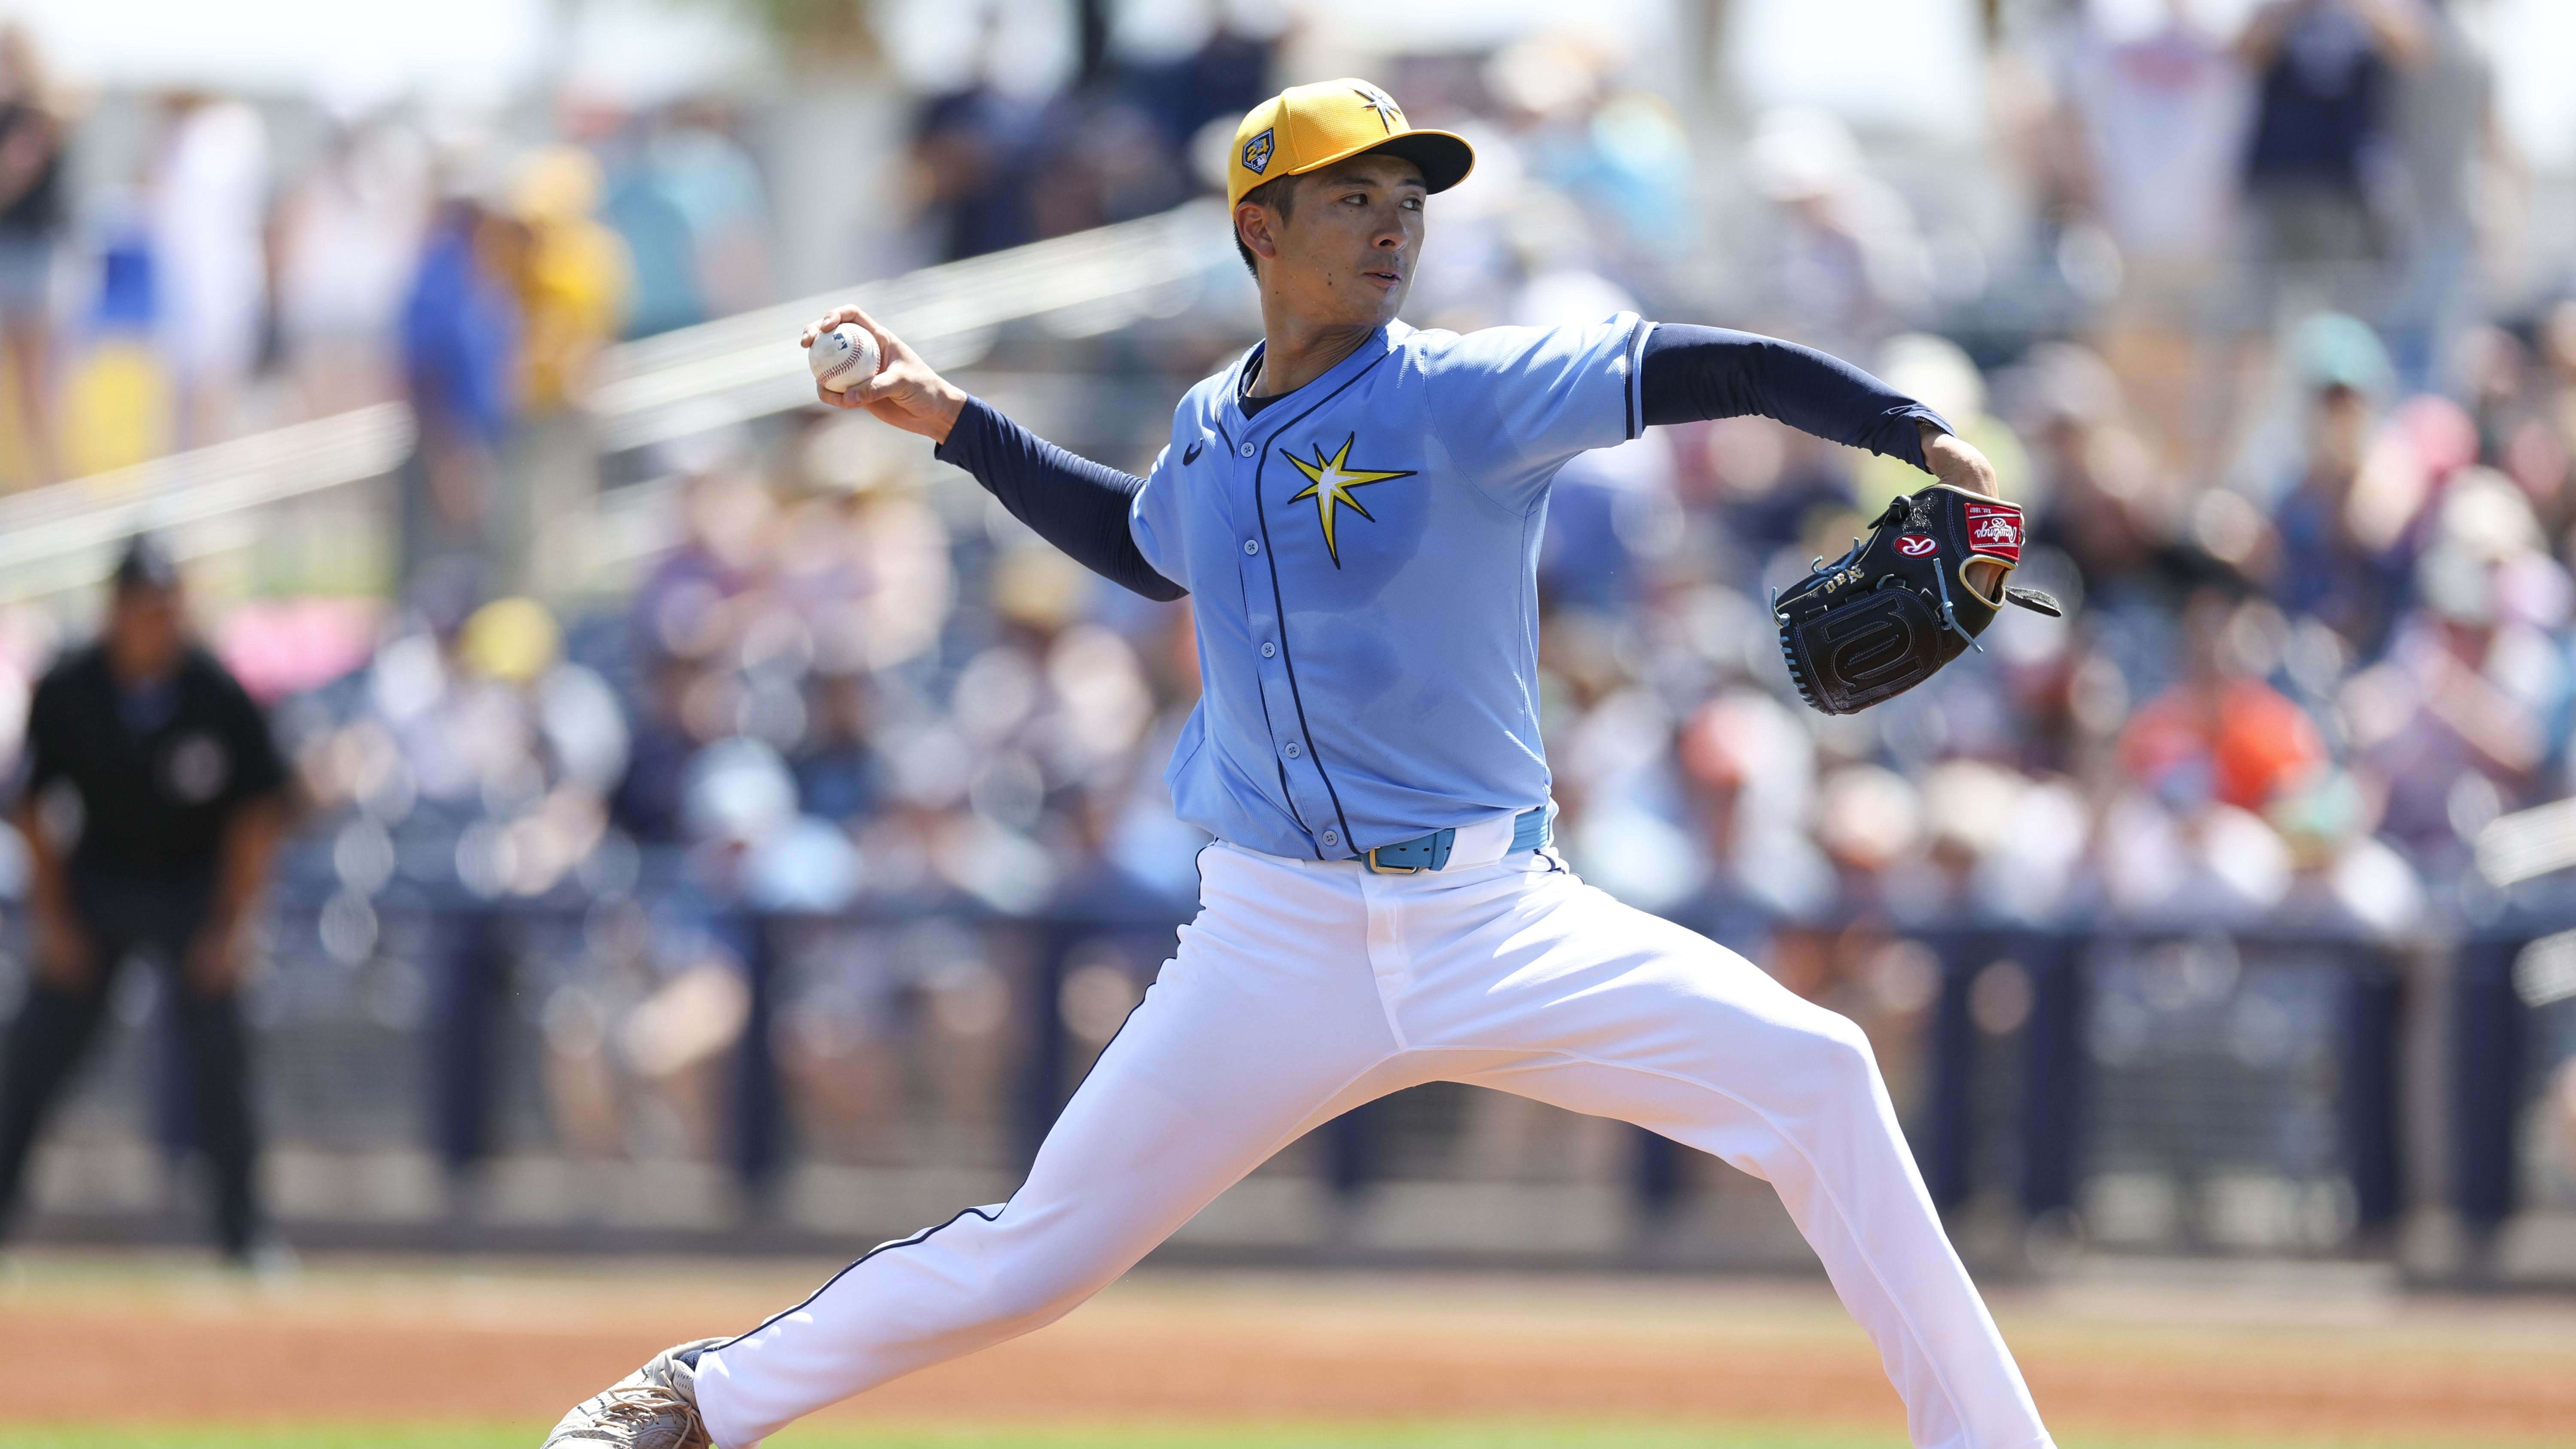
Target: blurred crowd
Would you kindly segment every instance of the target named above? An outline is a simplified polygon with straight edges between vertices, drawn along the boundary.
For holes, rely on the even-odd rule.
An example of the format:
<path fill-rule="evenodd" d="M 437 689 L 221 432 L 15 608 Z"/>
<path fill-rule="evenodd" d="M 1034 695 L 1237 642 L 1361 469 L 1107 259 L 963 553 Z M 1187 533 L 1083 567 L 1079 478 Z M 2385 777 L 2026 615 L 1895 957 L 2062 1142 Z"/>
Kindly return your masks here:
<path fill-rule="evenodd" d="M 1755 418 L 1656 430 L 1560 474 L 1540 563 L 1542 708 L 1563 852 L 1587 880 L 1723 938 L 1867 1023 L 1929 1007 L 1927 957 L 1888 938 L 1929 922 L 2311 929 L 2386 940 L 2483 922 L 2504 899 L 2477 847 L 2497 820 L 2570 794 L 2576 681 L 2576 254 L 2536 222 L 2538 184 L 2501 137 L 2489 56 L 2440 0 L 2277 0 L 2222 30 L 2184 0 L 1990 5 L 1984 135 L 1973 151 L 1941 155 L 1812 108 L 1694 108 L 1644 81 L 1652 62 L 1568 33 L 1389 59 L 1374 73 L 1417 123 L 1469 135 L 1478 171 L 1438 201 L 1408 320 L 1429 327 L 1580 323 L 1620 310 L 1790 336 L 1851 358 L 1940 409 L 2031 511 L 2023 580 L 2067 602 L 2064 621 L 2007 610 L 1973 653 L 1919 691 L 1849 719 L 1815 715 L 1791 691 L 1765 603 L 1921 475 Z M 722 1059 L 752 1024 L 747 912 L 797 917 L 770 1042 L 831 1152 L 897 1157 L 899 1074 L 938 1078 L 955 1120 L 998 1124 L 1015 1041 L 1007 961 L 957 928 L 968 917 L 1164 926 L 1195 899 L 1197 833 L 1174 819 L 1160 773 L 1198 690 L 1188 610 L 1124 595 L 1052 551 L 914 438 L 816 407 L 603 459 L 582 402 L 607 348 L 779 300 L 778 173 L 752 119 L 711 99 L 632 108 L 559 97 L 533 139 L 433 123 L 400 104 L 316 107 L 292 138 L 278 108 L 189 93 L 155 99 L 139 169 L 77 192 L 79 126 L 21 29 L 0 29 L 0 475 L 21 487 L 397 398 L 419 419 L 383 602 L 261 600 L 207 621 L 213 643 L 273 712 L 308 808 L 280 871 L 293 949 L 328 959 L 251 1004 L 278 1020 L 337 989 L 387 1031 L 415 1032 L 457 1014 L 433 922 L 516 903 L 549 934 L 516 956 L 554 1128 L 570 1152 L 620 1152 L 633 1077 L 655 1085 L 649 1130 L 704 1156 L 725 1139 Z M 1240 112 L 1301 72 L 1295 8 L 1226 4 L 1191 44 L 1144 58 L 1110 49 L 1033 86 L 995 18 L 962 78 L 913 95 L 901 140 L 910 261 L 957 259 L 1156 212 L 1209 191 Z M 1193 306 L 1109 330 L 1005 328 L 957 376 L 1045 435 L 1121 468 L 1150 467 L 1176 396 L 1258 335 L 1239 275 L 1201 277 Z M 1070 962 L 1057 1005 L 1075 1038 L 1105 1041 L 1152 960 Z M 629 578 L 564 580 L 607 489 L 661 530 Z M 0 610 L 0 739 L 55 638 L 31 611 Z M 1998 1035 L 2032 1009 L 2026 984 L 1975 1008 Z"/>
<path fill-rule="evenodd" d="M 628 109 L 569 95 L 543 136 L 521 139 L 395 95 L 258 101 L 181 88 L 154 95 L 76 96 L 54 87 L 27 27 L 0 26 L 0 330 L 11 380 L 0 479 L 18 488 L 102 471 L 254 431 L 401 397 L 414 403 L 430 435 L 431 511 L 447 520 L 499 487 L 459 457 L 509 455 L 578 397 L 600 347 L 772 301 L 767 188 L 725 105 L 694 99 Z M 534 461 L 507 470 L 512 483 L 548 471 Z"/>
<path fill-rule="evenodd" d="M 1898 163 L 1822 110 L 1753 115 L 1719 166 L 1695 156 L 1694 121 L 1629 78 L 1635 61 L 1562 36 L 1391 62 L 1383 78 L 1418 124 L 1455 126 L 1478 144 L 1478 176 L 1441 202 L 1411 316 L 1435 327 L 1583 321 L 1619 309 L 1775 332 L 1845 353 L 1941 408 L 2033 510 L 2026 578 L 2074 606 L 2063 623 L 2012 614 L 1937 685 L 1853 720 L 1810 715 L 1787 692 L 1763 598 L 1847 539 L 1908 472 L 1754 419 L 1666 430 L 1569 466 L 1555 493 L 1542 575 L 1546 717 L 1566 851 L 1586 874 L 1638 903 L 1710 920 L 1824 923 L 1942 916 L 2310 921 L 2391 934 L 2490 908 L 2473 843 L 2494 819 L 2567 792 L 2576 421 L 2576 280 L 2523 264 L 2518 172 L 2496 137 L 2487 64 L 2447 7 L 2424 0 L 2285 0 L 2230 34 L 2199 27 L 2193 7 L 2023 6 L 1993 39 L 1995 179 L 2020 209 L 2003 242 L 1976 239 L 1943 175 Z M 163 353 L 185 437 L 237 428 L 244 379 L 271 366 L 308 413 L 409 393 L 423 436 L 405 479 L 405 593 L 358 673 L 286 703 L 281 717 L 330 830 L 390 839 L 427 809 L 445 846 L 390 853 L 481 896 L 540 896 L 665 846 L 704 899 L 831 911 L 871 898 L 1028 912 L 1188 899 L 1193 841 L 1160 794 L 1162 752 L 1195 693 L 1185 613 L 1121 597 L 1042 548 L 957 475 L 843 417 L 713 433 L 657 452 L 648 471 L 676 480 L 682 540 L 615 605 L 568 605 L 543 586 L 544 525 L 598 484 L 579 381 L 600 347 L 770 300 L 763 172 L 722 107 L 562 108 L 559 139 L 477 172 L 392 112 L 336 118 L 316 165 L 281 187 L 249 106 L 173 96 L 150 173 L 104 238 L 93 326 L 186 339 Z M 1294 31 L 1220 21 L 1185 55 L 1104 63 L 1040 95 L 981 70 L 917 104 L 911 137 L 916 225 L 931 256 L 962 256 L 1157 210 L 1205 189 L 1197 153 L 1272 86 Z M 0 270 L 72 227 L 33 54 L 13 30 L 0 59 Z M 1248 339 L 1243 309 L 1206 308 L 1143 347 L 1098 340 L 1073 365 L 1183 385 Z M 1142 469 L 1162 424 L 1150 408 L 1104 451 Z M 345 882 L 361 898 L 392 880 L 369 845 Z M 41 310 L 10 312 L 9 346 L 43 349 Z"/>

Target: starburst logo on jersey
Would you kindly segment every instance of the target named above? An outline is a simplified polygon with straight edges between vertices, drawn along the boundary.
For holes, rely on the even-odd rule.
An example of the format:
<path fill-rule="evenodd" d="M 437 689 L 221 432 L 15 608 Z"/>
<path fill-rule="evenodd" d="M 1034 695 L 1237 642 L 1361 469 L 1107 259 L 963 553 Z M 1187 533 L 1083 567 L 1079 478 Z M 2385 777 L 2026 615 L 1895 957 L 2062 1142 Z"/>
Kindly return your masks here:
<path fill-rule="evenodd" d="M 1265 173 L 1275 148 L 1275 130 L 1266 129 L 1247 141 L 1242 148 L 1241 158 L 1243 166 L 1257 175 Z"/>
<path fill-rule="evenodd" d="M 1346 466 L 1355 437 L 1354 432 L 1328 461 L 1317 443 L 1314 462 L 1310 463 L 1283 448 L 1282 455 L 1309 480 L 1309 486 L 1287 500 L 1292 503 L 1312 498 L 1316 501 L 1322 534 L 1335 567 L 1339 568 L 1337 533 L 1337 509 L 1346 506 L 1368 522 L 1375 519 L 1351 492 L 1355 488 L 1414 475 L 1414 470 L 1363 470 Z"/>
<path fill-rule="evenodd" d="M 1405 124 L 1403 113 L 1391 97 L 1375 86 L 1364 83 L 1354 87 L 1366 108 L 1378 115 L 1388 134 L 1392 135 L 1397 128 Z"/>

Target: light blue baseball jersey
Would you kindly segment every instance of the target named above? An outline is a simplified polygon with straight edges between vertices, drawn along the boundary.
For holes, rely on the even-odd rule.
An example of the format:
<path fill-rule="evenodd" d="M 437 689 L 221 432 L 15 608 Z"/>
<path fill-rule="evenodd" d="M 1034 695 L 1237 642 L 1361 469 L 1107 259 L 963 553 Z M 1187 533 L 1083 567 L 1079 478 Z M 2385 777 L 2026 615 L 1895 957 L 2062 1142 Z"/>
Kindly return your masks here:
<path fill-rule="evenodd" d="M 1238 395 L 1259 350 L 1193 388 L 1176 408 L 1171 438 L 1130 510 L 1130 531 L 1146 562 L 1192 595 L 1203 692 L 1166 774 L 1180 817 L 1226 841 L 1273 855 L 1333 859 L 1547 802 L 1551 783 L 1540 736 L 1536 567 L 1550 479 L 1576 453 L 1632 439 L 1642 430 L 1637 366 L 1651 324 L 1624 314 L 1583 328 L 1496 328 L 1465 335 L 1389 323 L 1323 376 L 1247 418 Z"/>

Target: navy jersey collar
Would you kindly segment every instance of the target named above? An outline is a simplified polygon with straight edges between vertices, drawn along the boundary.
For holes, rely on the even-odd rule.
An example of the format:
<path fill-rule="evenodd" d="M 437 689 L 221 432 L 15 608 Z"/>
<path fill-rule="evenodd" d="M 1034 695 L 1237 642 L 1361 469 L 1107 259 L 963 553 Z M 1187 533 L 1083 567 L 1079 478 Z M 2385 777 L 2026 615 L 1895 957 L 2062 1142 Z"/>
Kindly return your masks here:
<path fill-rule="evenodd" d="M 1399 321 L 1380 326 L 1347 356 L 1322 375 L 1265 405 L 1256 416 L 1247 416 L 1242 407 L 1243 382 L 1266 352 L 1266 341 L 1254 343 L 1226 375 L 1219 415 L 1236 437 L 1248 440 L 1254 433 L 1279 425 L 1284 419 L 1301 415 L 1307 409 L 1291 406 L 1297 399 L 1324 397 L 1381 358 L 1401 339 L 1399 332 L 1408 333 L 1413 329 Z"/>

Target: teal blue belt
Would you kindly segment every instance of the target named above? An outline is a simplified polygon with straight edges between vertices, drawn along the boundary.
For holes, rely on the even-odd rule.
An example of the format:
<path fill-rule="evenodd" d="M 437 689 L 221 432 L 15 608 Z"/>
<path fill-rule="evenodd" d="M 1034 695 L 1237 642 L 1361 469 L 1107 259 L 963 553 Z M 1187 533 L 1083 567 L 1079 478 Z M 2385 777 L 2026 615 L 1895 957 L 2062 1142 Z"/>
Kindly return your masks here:
<path fill-rule="evenodd" d="M 1351 857 L 1375 873 L 1411 873 L 1422 870 L 1438 871 L 1446 866 L 1455 842 L 1456 828 L 1443 828 L 1406 841 L 1385 845 Z M 1548 840 L 1548 809 L 1541 804 L 1515 816 L 1512 840 L 1506 855 L 1541 848 Z"/>

